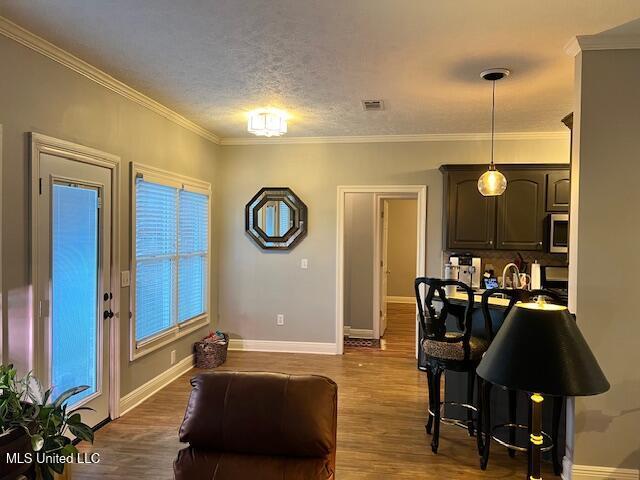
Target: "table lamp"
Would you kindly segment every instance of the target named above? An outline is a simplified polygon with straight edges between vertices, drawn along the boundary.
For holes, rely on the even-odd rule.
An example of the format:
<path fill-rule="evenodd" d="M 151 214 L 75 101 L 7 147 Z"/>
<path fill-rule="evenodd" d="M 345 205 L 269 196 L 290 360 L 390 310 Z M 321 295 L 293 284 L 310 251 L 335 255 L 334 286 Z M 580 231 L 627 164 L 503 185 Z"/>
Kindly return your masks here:
<path fill-rule="evenodd" d="M 522 390 L 530 393 L 531 411 L 529 462 L 528 480 L 541 480 L 540 466 L 542 439 L 542 403 L 545 396 L 585 396 L 599 394 L 608 390 L 610 386 L 594 356 L 577 326 L 575 319 L 564 306 L 545 303 L 541 296 L 537 303 L 517 303 L 506 319 L 477 368 L 477 373 L 482 379 L 509 389 Z"/>

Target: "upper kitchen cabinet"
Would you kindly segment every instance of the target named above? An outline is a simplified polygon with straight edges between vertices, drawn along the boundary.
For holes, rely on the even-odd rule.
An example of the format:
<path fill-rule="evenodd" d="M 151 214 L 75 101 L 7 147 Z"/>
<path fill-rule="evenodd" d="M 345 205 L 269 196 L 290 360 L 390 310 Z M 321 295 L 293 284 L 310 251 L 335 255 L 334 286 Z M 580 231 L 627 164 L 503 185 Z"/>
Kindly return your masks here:
<path fill-rule="evenodd" d="M 497 250 L 543 251 L 545 243 L 545 220 L 549 212 L 559 212 L 568 210 L 570 188 L 569 171 L 567 165 L 551 164 L 501 164 L 498 169 L 506 176 L 508 183 L 505 193 L 497 197 L 482 197 L 477 188 L 478 177 L 486 170 L 486 165 L 445 165 L 441 167 L 444 177 L 444 195 L 443 228 L 445 249 L 452 251 Z"/>
<path fill-rule="evenodd" d="M 483 169 L 477 167 L 464 170 L 443 170 L 445 177 L 445 234 L 447 238 L 446 244 L 449 249 L 456 250 L 489 249 L 493 248 L 495 237 L 495 198 L 482 196 L 478 190 L 477 183 Z"/>
<path fill-rule="evenodd" d="M 569 212 L 570 194 L 570 170 L 560 170 L 552 172 L 546 174 L 546 210 L 549 212 Z"/>
<path fill-rule="evenodd" d="M 507 179 L 507 190 L 497 198 L 496 248 L 503 250 L 543 250 L 544 238 L 545 204 L 545 172 L 537 170 L 504 170 L 504 174 Z"/>

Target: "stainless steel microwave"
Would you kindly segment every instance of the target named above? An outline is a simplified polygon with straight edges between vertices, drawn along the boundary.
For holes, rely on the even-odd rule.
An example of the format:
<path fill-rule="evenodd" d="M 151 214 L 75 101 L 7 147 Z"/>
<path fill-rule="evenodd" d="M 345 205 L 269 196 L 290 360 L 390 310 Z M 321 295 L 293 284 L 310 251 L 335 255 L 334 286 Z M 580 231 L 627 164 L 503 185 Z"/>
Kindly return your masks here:
<path fill-rule="evenodd" d="M 548 244 L 550 253 L 568 253 L 569 227 L 569 215 L 565 213 L 554 213 L 549 215 L 549 226 L 548 230 L 549 234 Z"/>

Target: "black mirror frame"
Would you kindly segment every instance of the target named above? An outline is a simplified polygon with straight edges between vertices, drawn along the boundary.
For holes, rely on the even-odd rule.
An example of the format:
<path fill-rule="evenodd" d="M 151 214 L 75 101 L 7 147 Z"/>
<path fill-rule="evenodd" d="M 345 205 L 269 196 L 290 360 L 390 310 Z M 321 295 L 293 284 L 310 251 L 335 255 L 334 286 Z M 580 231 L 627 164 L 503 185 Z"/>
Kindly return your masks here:
<path fill-rule="evenodd" d="M 245 230 L 249 237 L 261 248 L 265 250 L 291 250 L 306 236 L 308 227 L 307 216 L 307 207 L 297 195 L 288 187 L 263 187 L 258 192 L 245 206 Z M 294 225 L 282 236 L 268 236 L 258 225 L 257 217 L 259 209 L 266 203 L 272 200 L 284 201 L 289 206 L 293 213 L 294 219 Z"/>

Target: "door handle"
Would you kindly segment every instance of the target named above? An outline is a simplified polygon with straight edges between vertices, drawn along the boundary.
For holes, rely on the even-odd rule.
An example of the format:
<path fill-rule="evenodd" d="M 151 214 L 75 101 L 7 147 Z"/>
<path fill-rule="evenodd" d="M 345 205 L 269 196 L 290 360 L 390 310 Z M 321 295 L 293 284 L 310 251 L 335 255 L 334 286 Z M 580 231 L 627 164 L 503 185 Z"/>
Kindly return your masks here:
<path fill-rule="evenodd" d="M 111 310 L 105 310 L 103 314 L 103 318 L 106 319 L 111 318 L 115 315 L 114 314 Z"/>

